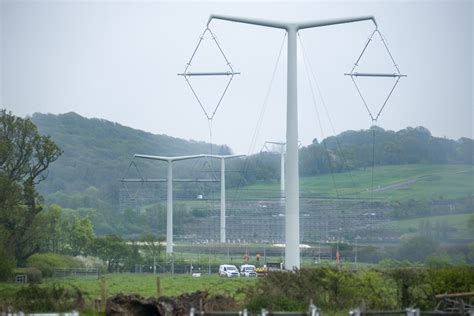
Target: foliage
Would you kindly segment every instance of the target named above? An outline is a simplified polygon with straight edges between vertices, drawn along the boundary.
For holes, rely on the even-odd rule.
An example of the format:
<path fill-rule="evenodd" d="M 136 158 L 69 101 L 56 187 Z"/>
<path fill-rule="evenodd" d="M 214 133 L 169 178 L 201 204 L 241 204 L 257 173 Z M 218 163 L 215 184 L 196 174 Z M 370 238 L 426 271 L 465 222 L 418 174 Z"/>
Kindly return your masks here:
<path fill-rule="evenodd" d="M 457 266 L 438 269 L 427 269 L 411 267 L 384 268 L 364 270 L 354 272 L 339 270 L 329 267 L 323 267 L 315 269 L 303 269 L 292 272 L 281 272 L 271 273 L 247 291 L 247 306 L 252 310 L 258 310 L 262 308 L 291 311 L 296 310 L 304 311 L 307 307 L 308 302 L 312 300 L 316 306 L 320 307 L 323 311 L 349 309 L 357 306 L 363 310 L 388 310 L 401 309 L 412 306 L 426 310 L 434 309 L 436 302 L 433 295 L 443 293 L 468 292 L 473 290 L 474 278 L 474 266 Z"/>
<path fill-rule="evenodd" d="M 90 247 L 94 237 L 93 227 L 91 221 L 87 218 L 79 218 L 76 214 L 71 221 L 66 229 L 68 230 L 68 246 L 70 247 L 71 253 L 74 256 L 84 254 L 86 250 Z"/>
<path fill-rule="evenodd" d="M 39 130 L 52 136 L 64 150 L 64 154 L 50 169 L 50 177 L 41 183 L 39 190 L 47 195 L 47 201 L 78 212 L 81 218 L 88 217 L 93 224 L 95 234 L 103 236 L 113 234 L 128 238 L 138 238 L 146 231 L 164 231 L 165 206 L 151 203 L 142 206 L 140 210 L 127 209 L 122 216 L 117 216 L 117 209 L 119 189 L 124 190 L 123 185 L 114 180 L 125 177 L 138 178 L 143 176 L 161 178 L 166 177 L 166 164 L 149 161 L 135 160 L 139 168 L 140 174 L 129 164 L 133 153 L 147 153 L 161 155 L 180 155 L 210 152 L 210 145 L 202 142 L 188 141 L 162 135 L 154 135 L 99 119 L 87 119 L 72 112 L 61 115 L 34 114 L 32 119 L 38 126 Z M 416 179 L 416 183 L 407 189 L 375 192 L 374 197 L 392 200 L 393 218 L 401 218 L 445 214 L 447 206 L 441 202 L 438 207 L 434 200 L 458 199 L 449 204 L 459 212 L 466 212 L 472 209 L 473 202 L 472 193 L 472 140 L 465 138 L 455 141 L 432 137 L 428 130 L 420 127 L 406 129 L 396 132 L 376 129 L 377 142 L 375 184 L 381 187 Z M 300 165 L 301 177 L 301 193 L 316 196 L 345 196 L 369 198 L 371 181 L 372 130 L 345 132 L 300 149 Z M 251 198 L 261 190 L 279 189 L 280 155 L 264 152 L 241 159 L 229 160 L 227 169 L 241 172 L 228 172 L 226 181 L 229 199 L 234 195 Z M 175 212 L 182 212 L 183 216 L 175 216 L 175 233 L 180 234 L 185 221 L 210 215 L 190 205 L 200 191 L 197 185 L 184 183 L 175 193 L 175 199 L 187 201 L 175 208 Z M 182 161 L 174 172 L 176 177 L 193 178 L 199 170 L 197 162 Z M 231 153 L 227 146 L 214 146 L 213 153 Z M 217 171 L 219 162 L 211 160 L 209 168 Z M 338 187 L 338 194 L 334 188 L 331 172 L 335 172 L 334 177 Z M 243 185 L 250 185 L 242 196 L 240 189 Z M 439 163 L 456 163 L 456 165 L 439 165 Z M 444 227 L 443 231 L 447 233 L 451 227 Z M 55 251 L 50 246 L 47 251 Z M 465 199 L 470 193 L 472 198 Z"/>
<path fill-rule="evenodd" d="M 29 286 L 23 287 L 15 293 L 13 297 L 6 298 L 0 301 L 0 308 L 5 310 L 5 306 L 9 306 L 16 311 L 39 312 L 50 312 L 52 311 L 59 312 L 75 310 L 84 306 L 84 294 L 77 288 L 67 288 L 61 285 L 54 284 L 50 287 L 42 287 L 30 284 Z"/>
<path fill-rule="evenodd" d="M 30 119 L 23 119 L 15 116 L 5 110 L 0 110 L 0 229 L 4 234 L 3 242 L 7 252 L 15 257 L 17 261 L 22 262 L 39 249 L 43 223 L 40 214 L 42 210 L 40 197 L 36 191 L 36 185 L 46 178 L 46 170 L 62 153 L 61 149 L 54 143 L 50 137 L 40 135 L 36 127 Z"/>
<path fill-rule="evenodd" d="M 359 299 L 358 306 L 359 306 L 366 310 L 394 310 L 397 306 L 396 294 L 397 290 L 395 284 L 392 280 L 386 278 L 382 272 L 370 269 L 362 271 L 356 274 L 356 285 Z"/>
<path fill-rule="evenodd" d="M 248 292 L 247 299 L 247 306 L 252 310 L 258 310 L 262 308 L 267 308 L 271 310 L 297 310 L 304 311 L 307 307 L 311 299 L 316 306 L 324 309 L 337 310 L 354 306 L 357 301 L 357 292 L 352 285 L 355 281 L 353 273 L 345 271 L 340 271 L 330 267 L 323 267 L 315 269 L 305 269 L 297 270 L 292 273 L 286 272 L 274 272 L 270 273 Z"/>
<path fill-rule="evenodd" d="M 0 281 L 6 280 L 11 277 L 14 267 L 15 269 L 16 263 L 15 258 L 8 254 L 2 249 L 0 249 L 0 256 L 1 260 L 0 269 Z"/>
<path fill-rule="evenodd" d="M 121 272 L 126 271 L 129 267 L 131 259 L 135 259 L 135 263 L 139 260 L 140 256 L 137 248 L 129 245 L 122 239 L 120 237 L 113 235 L 107 235 L 109 236 L 99 237 L 94 240 L 91 246 L 91 253 L 106 262 L 108 272 Z"/>
<path fill-rule="evenodd" d="M 438 249 L 439 243 L 435 240 L 429 237 L 420 235 L 414 235 L 416 236 L 409 237 L 402 241 L 402 243 L 399 249 L 399 257 L 406 260 L 422 262 L 426 259 L 426 257 L 434 253 Z"/>
<path fill-rule="evenodd" d="M 474 267 L 465 265 L 440 268 L 423 268 L 406 265 L 400 262 L 392 261 L 389 268 L 379 266 L 369 269 L 354 271 L 338 270 L 327 266 L 314 269 L 303 269 L 293 272 L 274 272 L 263 278 L 221 278 L 216 275 L 204 275 L 198 278 L 187 275 L 160 275 L 161 293 L 165 296 L 176 296 L 189 292 L 200 290 L 208 291 L 211 295 L 224 295 L 234 297 L 242 305 L 254 311 L 264 308 L 272 310 L 305 311 L 311 299 L 326 314 L 331 311 L 339 311 L 357 307 L 363 310 L 399 310 L 408 307 L 420 308 L 424 310 L 433 310 L 436 304 L 433 296 L 437 294 L 474 291 Z M 147 297 L 156 295 L 156 278 L 149 274 L 129 274 L 106 274 L 109 295 L 120 293 L 136 293 Z M 81 293 L 88 293 L 83 297 L 90 301 L 100 296 L 100 283 L 97 279 L 87 278 L 44 279 L 42 287 L 48 291 L 54 286 L 72 290 L 79 289 Z M 21 285 L 0 283 L 0 297 L 15 297 L 18 290 L 28 287 Z M 0 298 L 0 309 L 2 303 Z"/>
<path fill-rule="evenodd" d="M 109 203 L 116 203 L 119 183 L 114 181 L 124 177 L 134 153 L 141 153 L 171 156 L 178 155 L 187 155 L 199 153 L 212 153 L 231 154 L 230 149 L 226 146 L 211 145 L 207 143 L 176 138 L 164 135 L 157 135 L 123 126 L 119 124 L 101 119 L 88 119 L 73 112 L 59 115 L 34 113 L 32 120 L 41 132 L 52 136 L 57 143 L 64 151 L 64 156 L 49 170 L 52 176 L 42 184 L 41 191 L 44 195 L 61 191 L 66 194 L 85 192 L 91 185 L 98 191 L 93 194 L 89 193 L 85 195 L 94 198 L 94 194 L 98 198 Z M 150 162 L 142 165 L 157 173 L 166 171 L 166 164 L 162 163 Z M 77 204 L 65 204 L 58 200 L 53 201 L 65 207 L 75 208 L 80 207 L 93 207 L 85 200 L 70 201 Z M 175 175 L 182 177 L 192 169 L 193 164 L 182 162 L 182 171 L 176 170 Z"/>
<path fill-rule="evenodd" d="M 372 164 L 372 151 L 373 133 L 375 130 L 375 137 L 377 146 L 375 148 L 375 165 L 381 165 L 402 164 L 425 163 L 437 164 L 456 163 L 473 164 L 474 144 L 472 139 L 462 138 L 457 141 L 451 140 L 444 138 L 433 137 L 428 129 L 421 127 L 403 129 L 397 132 L 391 131 L 386 131 L 379 127 L 372 127 L 371 129 L 359 131 L 347 131 L 335 136 L 326 138 L 322 143 L 325 143 L 328 149 L 332 151 L 343 150 L 351 154 L 346 156 L 348 163 L 356 167 L 369 166 Z"/>
<path fill-rule="evenodd" d="M 6 245 L 4 239 L 5 238 L 2 233 L 1 228 L 0 229 L 0 281 L 5 280 L 7 280 L 12 274 L 13 270 L 16 266 L 16 262 L 15 258 L 11 252 L 10 254 L 6 248 Z"/>
<path fill-rule="evenodd" d="M 35 268 L 41 271 L 42 275 L 45 277 L 52 277 L 55 269 L 68 268 L 84 268 L 83 264 L 78 260 L 73 257 L 51 253 L 36 253 L 29 257 L 27 261 L 27 266 Z"/>
<path fill-rule="evenodd" d="M 169 297 L 175 297 L 187 293 L 198 291 L 205 291 L 214 296 L 221 295 L 234 297 L 241 305 L 246 294 L 245 289 L 259 281 L 254 278 L 225 279 L 214 275 L 204 275 L 198 278 L 187 275 L 159 275 L 161 290 L 161 295 Z M 135 293 L 147 297 L 156 296 L 156 277 L 149 274 L 133 274 L 127 273 L 115 274 L 105 274 L 108 295 L 111 296 L 120 293 Z M 94 278 L 51 278 L 44 280 L 40 288 L 51 294 L 52 287 L 58 287 L 63 288 L 73 295 L 77 291 L 81 292 L 85 301 L 86 305 L 93 305 L 94 300 L 101 296 L 100 281 Z M 6 306 L 13 306 L 13 302 L 19 290 L 29 287 L 25 285 L 6 283 L 0 283 L 0 312 L 6 310 Z M 24 307 L 21 311 L 28 311 Z M 25 301 L 30 296 L 26 296 Z M 70 306 L 69 310 L 74 309 Z M 56 302 L 60 304 L 65 302 Z M 69 302 L 73 301 L 72 297 Z M 54 310 L 60 311 L 61 309 Z"/>
<path fill-rule="evenodd" d="M 41 250 L 49 252 L 58 253 L 64 248 L 65 240 L 65 228 L 63 224 L 62 217 L 63 211 L 61 207 L 56 204 L 52 204 L 41 213 L 41 216 L 45 219 L 42 221 L 46 224 L 42 227 L 45 232 L 45 237 L 43 245 Z"/>
<path fill-rule="evenodd" d="M 27 277 L 28 283 L 41 283 L 42 281 L 42 277 L 43 277 L 42 273 L 38 268 L 34 267 L 29 267 L 27 268 L 18 268 L 14 269 L 13 274 L 14 275 L 26 275 Z"/>
<path fill-rule="evenodd" d="M 454 266 L 439 268 L 438 269 L 434 268 L 428 269 L 427 275 L 427 279 L 430 285 L 433 294 L 453 293 L 460 292 L 472 292 L 474 289 L 474 267 L 467 265 L 462 265 L 458 266 Z"/>
<path fill-rule="evenodd" d="M 154 135 L 104 120 L 84 118 L 73 112 L 61 115 L 41 114 L 35 113 L 32 119 L 37 125 L 40 131 L 51 135 L 64 150 L 64 155 L 51 169 L 52 176 L 42 184 L 42 192 L 55 195 L 49 201 L 71 208 L 92 207 L 99 199 L 108 203 L 116 203 L 119 183 L 110 183 L 109 179 L 119 179 L 127 175 L 131 176 L 132 169 L 126 172 L 132 154 L 141 152 L 160 155 L 180 155 L 210 152 L 210 145 L 202 142 L 188 141 L 163 135 Z M 397 132 L 376 128 L 376 165 L 425 164 L 442 164 L 451 163 L 472 165 L 474 141 L 464 137 L 457 141 L 433 137 L 425 127 L 405 128 Z M 300 175 L 307 176 L 365 168 L 372 166 L 372 129 L 357 131 L 349 131 L 327 138 L 319 143 L 317 141 L 300 149 Z M 231 173 L 226 181 L 229 188 L 254 183 L 258 181 L 270 181 L 279 179 L 280 168 L 279 155 L 265 152 L 242 159 L 229 160 L 228 170 L 242 170 L 243 174 Z M 164 175 L 166 171 L 166 164 L 144 163 L 140 166 L 154 174 Z M 193 163 L 182 162 L 175 172 L 177 177 L 187 177 L 194 167 Z M 227 154 L 232 151 L 226 146 L 215 146 L 211 152 Z M 97 192 L 84 194 L 92 185 Z"/>
<path fill-rule="evenodd" d="M 397 286 L 396 288 L 397 298 L 400 307 L 406 307 L 413 306 L 415 302 L 416 298 L 415 293 L 415 287 L 423 283 L 422 281 L 426 278 L 425 271 L 414 268 L 403 267 L 401 268 L 395 268 L 389 269 L 383 272 L 389 277 L 394 280 Z"/>
<path fill-rule="evenodd" d="M 164 247 L 163 246 L 164 240 L 165 242 L 165 237 L 161 236 L 157 238 L 154 234 L 149 233 L 144 235 L 141 239 L 141 243 L 143 243 L 146 251 L 150 256 L 153 260 L 153 272 L 156 273 L 156 260 L 159 258 L 162 251 Z"/>

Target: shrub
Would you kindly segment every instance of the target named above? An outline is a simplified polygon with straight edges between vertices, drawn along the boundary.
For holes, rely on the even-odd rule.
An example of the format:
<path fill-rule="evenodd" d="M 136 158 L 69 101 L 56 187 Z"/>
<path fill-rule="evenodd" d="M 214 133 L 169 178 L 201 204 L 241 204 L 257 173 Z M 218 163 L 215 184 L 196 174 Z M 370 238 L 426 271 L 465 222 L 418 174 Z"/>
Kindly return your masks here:
<path fill-rule="evenodd" d="M 433 294 L 453 293 L 460 292 L 469 292 L 474 291 L 474 266 L 465 265 L 463 266 L 445 267 L 438 269 L 428 269 L 428 276 L 427 280 L 430 285 L 430 287 L 433 291 Z"/>
<path fill-rule="evenodd" d="M 42 273 L 39 269 L 32 267 L 28 267 L 30 268 L 18 268 L 14 269 L 13 273 L 15 276 L 18 275 L 26 275 L 28 283 L 41 283 L 42 279 Z"/>
<path fill-rule="evenodd" d="M 258 283 L 255 287 L 251 289 L 247 295 L 247 305 L 249 309 L 254 310 L 265 308 L 272 310 L 298 311 L 305 311 L 311 299 L 316 306 L 325 309 L 334 310 L 338 310 L 355 306 L 359 300 L 358 293 L 355 283 L 355 274 L 347 271 L 342 271 L 329 267 L 323 267 L 315 269 L 303 269 L 292 272 L 272 272 Z"/>
<path fill-rule="evenodd" d="M 54 284 L 52 286 L 44 287 L 38 287 L 40 286 L 30 284 L 29 286 L 23 287 L 16 293 L 11 306 L 16 310 L 21 310 L 27 312 L 49 312 L 53 311 L 60 312 L 67 311 L 73 309 L 82 309 L 84 306 L 84 294 L 77 288 L 66 288 L 60 285 Z"/>
<path fill-rule="evenodd" d="M 33 267 L 39 269 L 44 277 L 49 277 L 53 276 L 55 269 L 62 268 L 82 268 L 85 266 L 80 261 L 73 257 L 61 255 L 50 253 L 37 253 L 28 258 L 27 263 L 27 267 Z"/>
<path fill-rule="evenodd" d="M 0 244 L 0 256 L 1 260 L 0 267 L 0 281 L 4 281 L 10 278 L 16 265 L 16 262 L 14 257 L 8 254 L 7 253 L 4 249 L 2 249 Z"/>
<path fill-rule="evenodd" d="M 255 311 L 263 308 L 282 311 L 304 311 L 311 299 L 316 306 L 327 311 L 334 311 L 352 308 L 357 306 L 363 310 L 389 310 L 402 309 L 412 306 L 425 310 L 431 310 L 436 307 L 435 294 L 463 292 L 469 292 L 474 291 L 474 267 L 468 265 L 439 268 L 429 268 L 404 266 L 398 262 L 399 267 L 382 267 L 354 272 L 341 270 L 329 267 L 324 267 L 309 269 L 303 269 L 292 272 L 275 272 L 262 279 L 253 287 L 246 291 L 247 306 L 250 310 Z M 393 264 L 397 262 L 385 262 Z"/>

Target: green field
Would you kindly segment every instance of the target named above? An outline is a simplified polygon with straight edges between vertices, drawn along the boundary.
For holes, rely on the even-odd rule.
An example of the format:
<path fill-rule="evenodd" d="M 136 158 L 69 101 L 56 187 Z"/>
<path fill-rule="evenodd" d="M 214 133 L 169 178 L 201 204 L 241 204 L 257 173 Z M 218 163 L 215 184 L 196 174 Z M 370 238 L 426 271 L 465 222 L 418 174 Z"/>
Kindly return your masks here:
<path fill-rule="evenodd" d="M 156 279 L 158 275 L 160 279 L 161 296 L 175 297 L 185 293 L 201 290 L 207 291 L 212 295 L 226 295 L 233 296 L 240 302 L 245 298 L 240 290 L 257 282 L 257 278 L 222 278 L 217 275 L 203 275 L 200 277 L 193 277 L 189 275 L 163 275 L 143 274 L 130 274 L 106 274 L 107 292 L 109 296 L 119 293 L 136 293 L 146 297 L 157 296 Z M 101 289 L 99 279 L 90 277 L 82 278 L 52 278 L 44 279 L 41 286 L 50 286 L 54 284 L 58 284 L 68 287 L 77 287 L 86 294 L 87 298 L 92 299 L 100 298 Z M 24 285 L 8 283 L 0 283 L 0 297 L 7 297 L 14 293 Z"/>
<path fill-rule="evenodd" d="M 424 222 L 429 221 L 434 228 L 436 223 L 444 223 L 450 226 L 455 231 L 451 238 L 458 238 L 463 239 L 469 237 L 470 235 L 468 231 L 467 225 L 469 218 L 472 214 L 452 214 L 454 215 L 449 215 L 426 217 L 411 219 L 392 221 L 388 223 L 387 229 L 395 231 L 402 233 L 407 233 L 414 230 L 418 228 L 421 223 Z"/>
<path fill-rule="evenodd" d="M 474 191 L 474 165 L 426 165 L 416 164 L 412 165 L 381 166 L 374 168 L 374 198 L 389 200 L 430 199 L 449 198 L 458 198 L 472 195 Z M 331 174 L 300 178 L 300 190 L 302 195 L 316 197 L 336 197 L 339 193 L 340 197 L 362 198 L 366 199 L 371 197 L 372 179 L 372 167 L 353 171 L 334 174 L 334 182 Z M 259 183 L 228 191 L 229 199 L 236 198 L 256 198 L 269 192 L 279 192 L 279 182 Z"/>

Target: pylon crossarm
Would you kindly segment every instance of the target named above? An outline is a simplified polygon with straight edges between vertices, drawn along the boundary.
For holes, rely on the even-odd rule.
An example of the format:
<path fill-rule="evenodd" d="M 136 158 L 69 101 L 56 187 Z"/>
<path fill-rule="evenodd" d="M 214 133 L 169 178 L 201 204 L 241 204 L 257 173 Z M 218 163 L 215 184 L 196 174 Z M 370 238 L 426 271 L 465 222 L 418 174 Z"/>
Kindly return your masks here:
<path fill-rule="evenodd" d="M 346 73 L 343 75 L 354 77 L 390 77 L 394 78 L 405 77 L 408 75 L 399 74 L 395 73 L 365 73 L 355 72 L 353 73 Z"/>
<path fill-rule="evenodd" d="M 156 183 L 167 182 L 167 179 L 142 179 L 130 178 L 128 179 L 123 179 L 119 180 L 119 182 L 126 183 Z M 171 181 L 176 182 L 220 182 L 220 180 L 218 179 L 174 179 Z"/>
<path fill-rule="evenodd" d="M 238 75 L 241 73 L 239 72 L 187 72 L 185 73 L 180 73 L 176 75 L 181 76 L 222 76 L 231 76 Z"/>

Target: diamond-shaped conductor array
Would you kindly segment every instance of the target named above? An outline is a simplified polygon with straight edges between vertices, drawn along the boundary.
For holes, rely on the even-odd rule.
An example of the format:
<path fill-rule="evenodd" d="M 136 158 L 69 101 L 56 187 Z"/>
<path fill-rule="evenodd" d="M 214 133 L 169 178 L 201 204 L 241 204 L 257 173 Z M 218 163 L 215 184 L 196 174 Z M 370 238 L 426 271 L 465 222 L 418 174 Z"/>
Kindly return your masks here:
<path fill-rule="evenodd" d="M 194 96 L 208 120 L 212 120 L 214 117 L 235 75 L 240 74 L 240 73 L 234 71 L 218 42 L 216 37 L 212 31 L 207 27 L 202 35 L 201 35 L 197 45 L 193 52 L 193 53 L 185 68 L 183 73 L 177 74 L 184 77 Z M 222 71 L 215 71 L 211 72 L 207 71 L 192 71 L 192 63 L 202 43 L 206 36 L 210 36 L 215 48 L 225 63 L 225 69 Z M 196 77 L 196 81 L 200 77 L 217 77 L 225 77 L 225 85 L 223 86 L 223 90 L 218 96 L 217 101 L 207 105 L 199 96 L 197 90 L 190 81 L 191 77 Z M 217 85 L 212 85 L 215 89 Z"/>
<path fill-rule="evenodd" d="M 379 30 L 377 29 L 372 32 L 361 53 L 355 63 L 350 73 L 346 73 L 345 75 L 350 76 L 373 122 L 376 122 L 386 105 L 401 78 L 402 77 L 407 77 L 401 73 L 389 49 L 387 44 Z M 371 46 L 375 34 L 378 34 L 384 49 L 392 64 L 393 72 L 363 72 L 357 71 L 360 63 L 363 57 L 373 45 Z M 364 96 L 360 86 L 357 81 L 362 78 L 376 78 L 383 79 L 391 78 L 395 79 L 394 83 L 388 85 L 388 94 L 383 97 L 381 104 L 370 104 Z"/>

